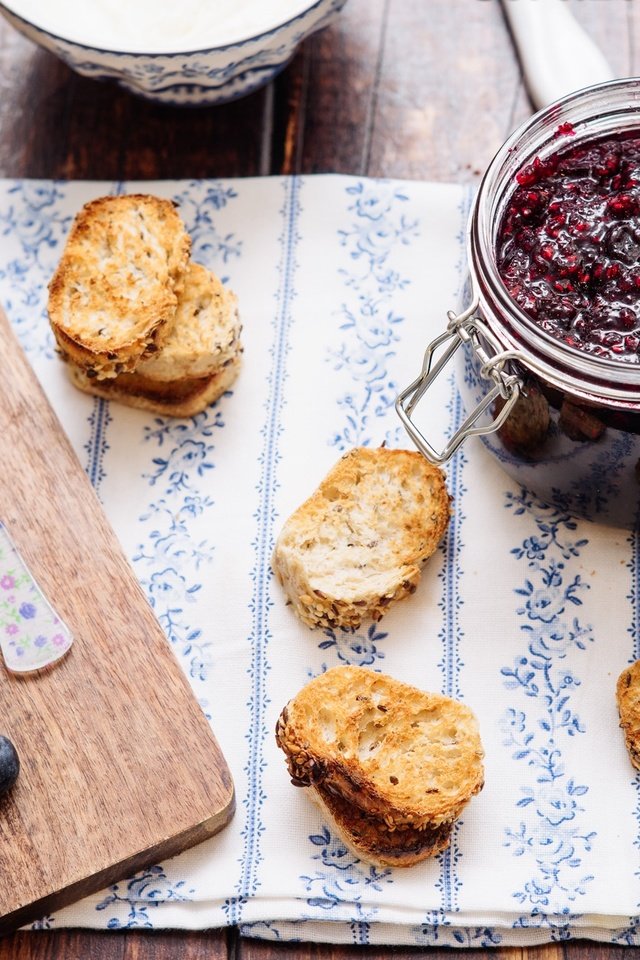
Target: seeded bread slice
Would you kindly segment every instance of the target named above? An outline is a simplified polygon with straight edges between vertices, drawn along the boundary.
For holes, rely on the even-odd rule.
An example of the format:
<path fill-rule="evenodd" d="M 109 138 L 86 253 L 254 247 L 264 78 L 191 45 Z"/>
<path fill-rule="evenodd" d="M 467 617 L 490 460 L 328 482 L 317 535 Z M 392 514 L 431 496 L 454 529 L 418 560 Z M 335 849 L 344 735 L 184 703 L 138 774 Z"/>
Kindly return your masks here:
<path fill-rule="evenodd" d="M 311 497 L 297 509 L 285 523 L 275 546 L 273 568 L 297 614 L 310 627 L 358 627 L 364 618 L 380 619 L 392 604 L 414 592 L 420 579 L 422 566 L 435 550 L 446 529 L 450 515 L 450 499 L 447 493 L 443 473 L 417 452 L 382 448 L 355 448 L 339 460 Z"/>
<path fill-rule="evenodd" d="M 617 681 L 616 694 L 620 720 L 620 725 L 624 733 L 625 741 L 632 765 L 640 771 L 640 660 L 635 662 L 629 667 L 622 671 Z"/>
<path fill-rule="evenodd" d="M 98 354 L 81 346 L 52 324 L 61 357 L 86 370 L 89 377 L 101 380 L 134 371 L 153 381 L 172 381 L 207 377 L 216 373 L 236 356 L 240 340 L 241 327 L 235 294 L 223 286 L 220 280 L 203 266 L 190 261 L 186 268 L 181 291 L 178 295 L 175 317 L 156 332 L 141 357 L 110 353 Z"/>
<path fill-rule="evenodd" d="M 49 315 L 55 335 L 61 334 L 81 349 L 73 361 L 94 370 L 105 369 L 107 364 L 116 374 L 115 363 L 122 363 L 129 369 L 152 343 L 160 345 L 162 327 L 175 316 L 177 301 L 190 251 L 190 239 L 173 203 L 152 195 L 105 196 L 86 204 L 75 218 L 63 254 L 49 286 Z"/>
<path fill-rule="evenodd" d="M 277 723 L 276 740 L 286 754 L 288 769 L 294 783 L 301 786 L 324 787 L 372 817 L 380 819 L 392 829 L 402 825 L 435 829 L 456 819 L 465 805 L 483 787 L 483 751 L 476 718 L 468 706 L 439 694 L 426 692 L 363 667 L 345 666 L 333 668 L 311 681 L 284 708 Z"/>
<path fill-rule="evenodd" d="M 80 390 L 88 394 L 119 402 L 127 406 L 147 410 L 163 416 L 180 417 L 190 417 L 204 410 L 230 388 L 238 375 L 241 364 L 241 349 L 223 365 L 218 372 L 204 378 L 186 378 L 174 381 L 157 381 L 146 378 L 136 372 L 122 374 L 114 378 L 99 380 L 89 377 L 86 371 L 72 363 L 68 363 L 67 367 L 72 383 Z"/>
<path fill-rule="evenodd" d="M 452 830 L 452 822 L 444 823 L 434 828 L 429 827 L 419 828 L 408 826 L 391 829 L 382 819 L 374 818 L 323 785 L 310 787 L 310 794 L 350 850 L 362 860 L 383 867 L 410 867 L 441 852 L 449 846 Z"/>
<path fill-rule="evenodd" d="M 136 367 L 136 371 L 151 380 L 162 381 L 210 376 L 215 373 L 228 361 L 234 359 L 237 353 L 241 330 L 236 297 L 233 292 L 225 288 L 216 275 L 199 264 L 190 262 L 185 273 L 184 287 L 178 299 L 175 317 L 168 325 L 168 331 L 161 348 L 142 359 Z"/>
<path fill-rule="evenodd" d="M 99 380 L 105 380 L 136 369 L 141 360 L 140 356 L 135 352 L 128 354 L 123 351 L 119 352 L 101 352 L 89 350 L 77 343 L 51 322 L 51 327 L 56 340 L 58 354 L 63 360 L 68 361 L 85 370 L 89 377 Z M 169 327 L 168 323 L 156 329 L 149 339 L 141 356 L 149 356 L 160 349 Z"/>

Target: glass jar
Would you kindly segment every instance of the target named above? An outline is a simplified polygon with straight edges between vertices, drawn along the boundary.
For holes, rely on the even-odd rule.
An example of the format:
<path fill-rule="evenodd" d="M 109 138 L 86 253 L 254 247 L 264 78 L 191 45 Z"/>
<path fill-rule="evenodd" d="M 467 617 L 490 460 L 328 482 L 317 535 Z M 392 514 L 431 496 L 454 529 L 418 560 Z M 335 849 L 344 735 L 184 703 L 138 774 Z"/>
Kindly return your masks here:
<path fill-rule="evenodd" d="M 396 406 L 402 421 L 419 450 L 432 462 L 443 465 L 467 437 L 479 434 L 487 448 L 514 479 L 543 500 L 577 516 L 631 529 L 640 526 L 640 364 L 588 353 L 545 332 L 514 301 L 501 278 L 497 266 L 497 242 L 504 211 L 517 185 L 516 174 L 538 157 L 542 161 L 565 148 L 634 131 L 640 136 L 640 79 L 633 78 L 599 85 L 573 93 L 528 119 L 501 147 L 483 177 L 471 212 L 467 234 L 468 280 L 464 289 L 464 309 L 450 313 L 447 329 L 428 346 L 421 375 L 399 395 Z M 460 430 L 438 452 L 413 420 L 414 408 L 455 353 L 459 359 L 457 381 L 468 415 Z"/>

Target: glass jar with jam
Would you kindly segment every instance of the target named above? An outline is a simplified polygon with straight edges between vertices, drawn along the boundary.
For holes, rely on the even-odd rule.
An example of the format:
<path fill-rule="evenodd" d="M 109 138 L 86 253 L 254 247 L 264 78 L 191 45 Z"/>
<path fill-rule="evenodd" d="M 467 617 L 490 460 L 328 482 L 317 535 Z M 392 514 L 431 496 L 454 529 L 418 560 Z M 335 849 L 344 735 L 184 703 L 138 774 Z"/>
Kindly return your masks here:
<path fill-rule="evenodd" d="M 462 312 L 450 313 L 447 329 L 428 346 L 421 374 L 398 398 L 397 410 L 415 444 L 433 463 L 445 463 L 465 438 L 476 433 L 514 479 L 546 501 L 574 515 L 627 528 L 640 527 L 640 79 L 626 79 L 583 89 L 541 111 L 520 127 L 500 149 L 484 175 L 472 209 L 467 236 L 469 275 Z M 414 408 L 455 352 L 460 359 L 458 383 L 469 416 L 441 450 L 435 449 L 413 419 Z"/>

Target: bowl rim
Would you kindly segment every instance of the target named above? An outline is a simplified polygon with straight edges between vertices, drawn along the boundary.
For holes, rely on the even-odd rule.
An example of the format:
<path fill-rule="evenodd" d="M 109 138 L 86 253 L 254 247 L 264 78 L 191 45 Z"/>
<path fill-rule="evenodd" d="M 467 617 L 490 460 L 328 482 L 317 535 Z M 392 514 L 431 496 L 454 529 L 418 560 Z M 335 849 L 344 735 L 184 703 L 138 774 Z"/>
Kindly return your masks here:
<path fill-rule="evenodd" d="M 195 55 L 202 55 L 216 51 L 222 51 L 243 47 L 249 44 L 271 36 L 307 16 L 315 10 L 325 5 L 332 6 L 338 11 L 347 0 L 299 0 L 305 6 L 296 14 L 261 32 L 222 44 L 182 50 L 160 51 L 120 50 L 101 47 L 58 34 L 17 12 L 12 5 L 17 0 L 0 0 L 0 13 L 5 13 L 26 25 L 46 35 L 56 41 L 85 50 L 116 57 L 131 57 L 156 59 L 185 57 Z"/>

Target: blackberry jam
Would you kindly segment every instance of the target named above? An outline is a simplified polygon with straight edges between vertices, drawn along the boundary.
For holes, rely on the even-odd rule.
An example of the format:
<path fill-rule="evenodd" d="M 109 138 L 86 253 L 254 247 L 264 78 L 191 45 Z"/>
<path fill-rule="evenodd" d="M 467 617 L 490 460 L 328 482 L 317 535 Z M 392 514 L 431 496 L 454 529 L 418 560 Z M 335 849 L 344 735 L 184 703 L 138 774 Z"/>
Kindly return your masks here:
<path fill-rule="evenodd" d="M 430 461 L 444 465 L 465 439 L 476 434 L 512 478 L 543 501 L 570 515 L 627 528 L 640 528 L 640 78 L 631 78 L 587 88 L 564 98 L 529 119 L 502 146 L 487 169 L 474 202 L 467 231 L 468 276 L 459 313 L 450 312 L 446 329 L 428 345 L 421 374 L 397 399 L 397 411 L 416 446 Z M 415 409 L 454 354 L 459 358 L 457 383 L 468 414 L 464 424 L 438 451 L 414 420 Z"/>
<path fill-rule="evenodd" d="M 570 147 L 541 161 L 538 157 L 516 174 L 517 185 L 504 212 L 497 241 L 497 267 L 510 296 L 539 327 L 565 343 L 597 356 L 639 363 L 640 335 L 640 131 Z M 571 125 L 563 132 L 573 134 Z"/>

